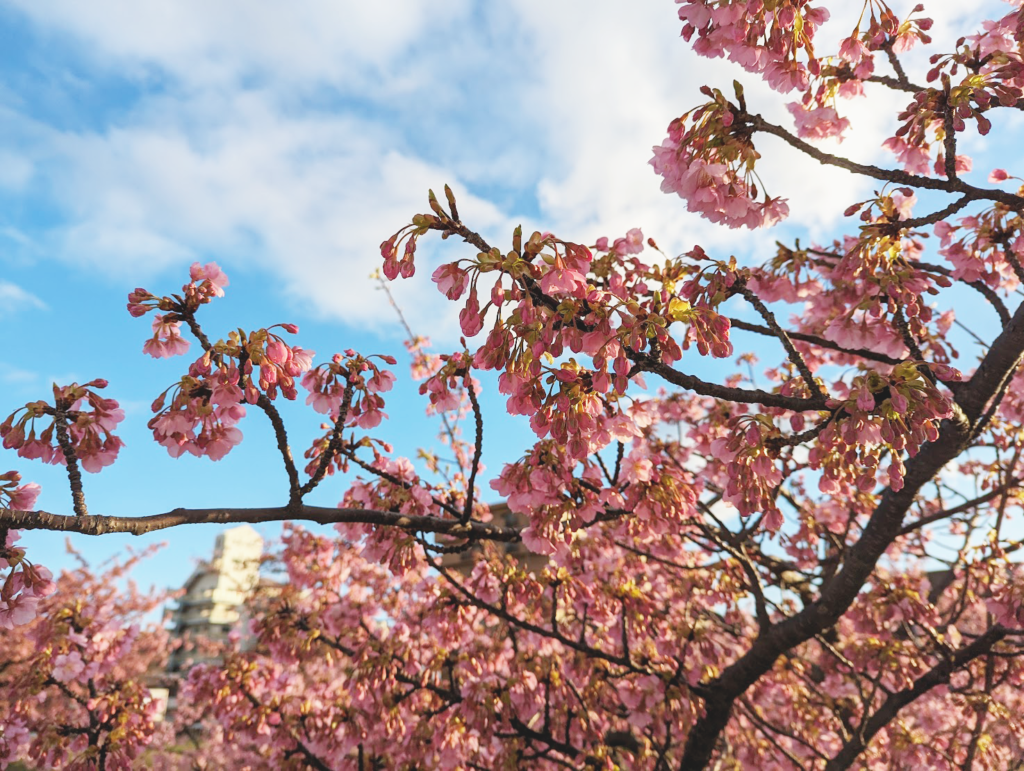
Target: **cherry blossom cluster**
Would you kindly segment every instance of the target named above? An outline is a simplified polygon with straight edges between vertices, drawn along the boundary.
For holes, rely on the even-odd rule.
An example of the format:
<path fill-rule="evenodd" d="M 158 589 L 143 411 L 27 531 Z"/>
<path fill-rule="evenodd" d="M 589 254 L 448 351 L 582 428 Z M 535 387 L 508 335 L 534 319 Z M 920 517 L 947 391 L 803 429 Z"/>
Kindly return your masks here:
<path fill-rule="evenodd" d="M 91 472 L 97 472 L 114 462 L 123 443 L 113 432 L 125 416 L 116 400 L 102 397 L 96 390 L 108 387 L 105 379 L 96 379 L 81 385 L 76 383 L 61 387 L 53 385 L 53 404 L 41 400 L 29 403 L 10 414 L 0 425 L 0 434 L 5 449 L 16 449 L 19 456 L 54 464 L 67 464 L 69 452 L 78 459 L 84 469 Z"/>
<path fill-rule="evenodd" d="M 683 23 L 682 37 L 689 42 L 696 32 L 697 38 L 693 45 L 694 51 L 700 55 L 712 58 L 727 56 L 748 71 L 758 74 L 774 89 L 783 92 L 806 88 L 809 76 L 809 68 L 817 67 L 812 42 L 815 32 L 830 16 L 826 9 L 812 7 L 807 0 L 799 0 L 774 3 L 770 13 L 766 13 L 766 4 L 760 0 L 740 0 L 716 3 L 705 0 L 675 0 L 681 5 L 677 14 Z M 799 61 L 801 49 L 809 58 L 809 62 Z"/>
<path fill-rule="evenodd" d="M 1021 215 L 1000 204 L 961 219 L 957 225 L 943 220 L 936 223 L 932 229 L 941 242 L 939 253 L 953 265 L 952 278 L 968 282 L 980 281 L 992 288 L 1014 292 L 1021 282 L 1020 264 L 1024 249 L 1024 238 L 1019 233 L 1022 222 Z"/>
<path fill-rule="evenodd" d="M 1012 37 L 1016 28 L 1016 16 L 1010 15 L 999 21 L 986 22 L 986 32 L 960 39 L 956 52 L 949 54 L 936 54 L 931 57 L 932 68 L 927 75 L 928 82 L 940 81 L 941 88 L 930 87 L 920 91 L 898 118 L 903 122 L 895 134 L 883 144 L 895 154 L 906 170 L 915 174 L 946 176 L 949 171 L 943 151 L 938 152 L 934 165 L 930 163 L 932 142 L 942 143 L 950 133 L 964 131 L 967 119 L 975 121 L 979 134 L 987 134 L 991 128 L 991 121 L 984 113 L 996 106 L 1014 106 L 1024 93 L 1024 65 Z M 968 156 L 956 155 L 952 165 L 954 173 L 961 174 L 971 170 L 972 162 Z M 963 74 L 959 83 L 954 81 L 962 68 Z M 918 32 L 918 39 L 926 40 L 927 36 Z"/>
<path fill-rule="evenodd" d="M 155 399 L 151 408 L 155 415 L 148 423 L 155 439 L 175 459 L 186 452 L 219 460 L 242 441 L 242 432 L 235 426 L 246 414 L 245 404 L 255 405 L 263 398 L 273 401 L 279 394 L 293 401 L 297 396 L 296 379 L 310 368 L 314 352 L 289 343 L 274 330 L 279 328 L 288 334 L 297 334 L 298 327 L 288 322 L 246 333 L 241 330 L 232 331 L 226 339 L 211 343 L 197 324 L 194 313 L 201 305 L 223 295 L 228 278 L 216 263 L 194 264 L 190 270 L 191 283 L 185 285 L 181 295 L 159 298 L 140 288 L 129 295 L 128 312 L 137 317 L 157 308 L 168 312 L 154 315 L 154 337 L 145 343 L 144 351 L 155 357 L 167 357 L 188 352 L 189 344 L 179 334 L 184 319 L 203 345 L 204 353 L 189 366 L 189 372 Z"/>
<path fill-rule="evenodd" d="M 918 4 L 903 21 L 883 0 L 867 0 L 855 30 L 842 40 L 836 56 L 818 56 L 813 43 L 814 34 L 830 17 L 825 8 L 814 8 L 805 0 L 767 5 L 760 0 L 716 3 L 705 0 L 676 0 L 681 6 L 678 17 L 684 22 L 682 35 L 687 41 L 697 34 L 693 49 L 698 55 L 714 58 L 727 56 L 748 71 L 760 75 L 770 87 L 783 93 L 797 90 L 802 92 L 801 100 L 787 105 L 796 123 L 798 137 L 809 139 L 840 138 L 850 123 L 836 112 L 836 97 L 849 98 L 864 95 L 863 82 L 873 75 L 875 53 L 884 50 L 897 54 L 907 52 L 918 42 L 929 43 L 932 19 L 913 16 L 924 9 Z M 891 141 L 910 148 L 899 136 Z"/>
<path fill-rule="evenodd" d="M 428 353 L 431 343 L 430 338 L 417 335 L 403 343 L 410 356 L 409 375 L 415 381 L 422 381 L 434 374 L 440 365 L 439 357 L 435 354 Z"/>
<path fill-rule="evenodd" d="M 369 481 L 356 480 L 347 491 L 341 505 L 347 507 L 396 511 L 409 515 L 420 516 L 435 512 L 439 508 L 432 495 L 429 486 L 423 481 L 408 458 L 390 458 L 378 454 L 368 470 L 378 473 Z M 413 536 L 398 530 L 375 528 L 359 525 L 338 525 L 337 529 L 342 536 L 356 540 L 363 536 L 363 554 L 369 560 L 383 564 L 399 576 L 422 562 L 422 548 Z"/>
<path fill-rule="evenodd" d="M 166 358 L 187 353 L 191 344 L 180 335 L 181 321 L 172 321 L 160 314 L 154 314 L 152 328 L 154 333 L 153 337 L 144 344 L 143 352 L 155 358 Z"/>
<path fill-rule="evenodd" d="M 834 107 L 837 97 L 850 98 L 865 95 L 864 82 L 874 74 L 877 54 L 883 51 L 896 55 L 907 52 L 919 42 L 927 44 L 932 41 L 927 32 L 934 22 L 929 18 L 913 16 L 925 10 L 923 5 L 916 5 L 905 20 L 901 20 L 884 1 L 868 0 L 864 5 L 858 24 L 852 33 L 841 41 L 837 55 L 813 59 L 813 49 L 809 50 L 809 84 L 800 102 L 787 105 L 793 114 L 797 124 L 798 136 L 813 139 L 829 137 L 842 138 L 842 132 L 849 127 L 849 121 L 838 116 Z"/>
<path fill-rule="evenodd" d="M 682 348 L 689 349 L 692 340 L 702 356 L 711 355 L 716 358 L 726 358 L 733 354 L 733 346 L 729 339 L 730 320 L 717 312 L 718 305 L 738 291 L 737 281 L 747 281 L 751 273 L 746 270 L 739 274 L 735 257 L 726 262 L 716 261 L 707 256 L 703 249 L 698 246 L 686 254 L 688 261 L 678 266 L 677 280 L 685 279 L 679 288 L 678 297 L 671 300 L 668 305 L 671 319 L 691 324 Z"/>
<path fill-rule="evenodd" d="M 905 470 L 902 452 L 913 458 L 923 444 L 938 438 L 938 422 L 952 414 L 950 401 L 933 386 L 915 364 L 905 363 L 895 367 L 887 378 L 875 372 L 853 379 L 847 401 L 834 403 L 833 408 L 842 410 L 823 430 L 818 445 L 810 450 L 811 467 L 823 469 L 818 488 L 825 494 L 854 495 L 854 487 L 862 493 L 872 492 L 878 484 L 876 477 L 884 460 L 889 459 L 885 484 L 897 491 L 902 489 Z"/>
<path fill-rule="evenodd" d="M 25 550 L 14 545 L 20 539 L 20 531 L 0 528 L 0 595 L 0 630 L 7 630 L 29 623 L 37 614 L 39 601 L 53 593 L 55 588 L 50 571 L 41 565 L 36 565 L 25 558 Z M 17 472 L 11 471 L 0 475 L 0 506 L 16 510 L 28 511 L 33 509 L 40 490 L 39 485 L 34 483 L 19 484 L 21 477 Z"/>
<path fill-rule="evenodd" d="M 187 452 L 196 456 L 219 460 L 242 441 L 242 432 L 235 425 L 246 415 L 246 395 L 241 388 L 241 375 L 234 363 L 213 368 L 211 356 L 207 353 L 191 365 L 189 374 L 159 395 L 150 408 L 155 414 L 148 424 L 158 444 L 166 448 L 170 456 L 176 458 Z"/>
<path fill-rule="evenodd" d="M 661 188 L 664 192 L 677 194 L 686 201 L 688 210 L 697 213 L 713 222 L 729 226 L 754 228 L 770 226 L 787 217 L 790 210 L 785 200 L 764 195 L 763 200 L 759 200 L 758 188 L 754 178 L 754 167 L 759 156 L 747 132 L 732 130 L 736 117 L 733 107 L 720 91 L 704 87 L 702 91 L 713 100 L 674 120 L 669 124 L 667 137 L 660 146 L 653 147 L 654 155 L 650 162 L 657 174 L 663 178 Z"/>
<path fill-rule="evenodd" d="M 321 424 L 326 433 L 314 442 L 304 455 L 309 461 L 305 470 L 312 478 L 323 468 L 321 473 L 332 474 L 337 470 L 348 471 L 348 454 L 340 451 L 341 432 L 346 427 L 367 431 L 378 426 L 388 415 L 383 411 L 385 401 L 381 394 L 390 391 L 395 381 L 394 373 L 382 367 L 373 360 L 377 359 L 392 367 L 398 361 L 387 354 L 365 357 L 347 348 L 344 354 L 335 354 L 330 362 L 311 368 L 303 375 L 302 384 L 309 393 L 305 401 L 317 412 L 329 416 L 333 422 Z M 349 443 L 349 451 L 361 445 L 377 445 L 390 453 L 390 444 L 364 435 L 360 440 Z"/>
<path fill-rule="evenodd" d="M 273 327 L 257 330 L 243 338 L 240 333 L 230 333 L 228 341 L 228 350 L 233 353 L 237 347 L 248 389 L 253 388 L 252 383 L 255 368 L 259 369 L 257 385 L 270 400 L 276 399 L 278 389 L 286 399 L 293 400 L 298 397 L 295 379 L 311 368 L 314 352 L 295 345 L 290 345 L 279 335 L 270 331 Z M 291 334 L 299 333 L 296 324 L 279 324 L 284 331 Z M 246 399 L 253 403 L 250 389 Z"/>
<path fill-rule="evenodd" d="M 228 278 L 218 265 L 212 262 L 205 265 L 195 262 L 190 268 L 190 282 L 184 285 L 180 295 L 157 297 L 143 288 L 138 288 L 129 294 L 127 308 L 132 317 L 140 317 L 154 310 L 160 310 L 177 314 L 183 313 L 193 314 L 200 305 L 207 304 L 215 298 L 224 296 L 224 287 L 229 284 Z M 166 320 L 169 324 L 181 319 L 173 317 Z"/>
<path fill-rule="evenodd" d="M 383 272 L 390 281 L 396 279 L 399 275 L 403 278 L 411 278 L 415 273 L 415 254 L 418 238 L 428 231 L 430 225 L 436 222 L 436 218 L 429 215 L 417 215 L 412 224 L 402 229 L 381 244 L 380 249 L 383 260 Z"/>
<path fill-rule="evenodd" d="M 395 375 L 372 360 L 376 358 L 391 366 L 397 363 L 393 356 L 364 357 L 347 348 L 344 354 L 335 354 L 331 361 L 308 370 L 302 378 L 302 385 L 309 392 L 306 401 L 318 413 L 328 415 L 337 421 L 348 391 L 348 403 L 344 405 L 346 412 L 343 418 L 347 424 L 367 429 L 376 427 L 386 415 L 382 410 L 385 401 L 379 394 L 390 391 L 395 381 Z"/>
<path fill-rule="evenodd" d="M 420 394 L 428 397 L 427 415 L 448 412 L 464 412 L 467 408 L 464 388 L 472 388 L 476 393 L 480 393 L 481 385 L 471 374 L 471 355 L 467 352 L 457 352 L 439 355 L 432 367 L 434 371 L 424 379 L 419 388 Z"/>
<path fill-rule="evenodd" d="M 712 442 L 711 451 L 715 457 L 728 464 L 726 473 L 727 479 L 723 500 L 735 506 L 741 515 L 746 517 L 763 511 L 765 527 L 775 532 L 783 525 L 783 516 L 775 501 L 775 490 L 783 478 L 773 456 L 777 454 L 767 440 L 779 434 L 767 416 L 745 416 L 736 420 L 735 429 L 727 436 Z"/>

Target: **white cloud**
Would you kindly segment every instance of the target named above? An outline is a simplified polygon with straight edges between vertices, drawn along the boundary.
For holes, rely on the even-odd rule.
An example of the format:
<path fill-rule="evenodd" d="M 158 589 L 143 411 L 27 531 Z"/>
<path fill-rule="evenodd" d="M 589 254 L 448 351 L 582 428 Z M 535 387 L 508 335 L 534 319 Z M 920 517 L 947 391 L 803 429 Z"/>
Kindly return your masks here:
<path fill-rule="evenodd" d="M 16 228 L 8 226 L 0 227 L 0 235 L 14 242 L 20 246 L 29 247 L 33 245 L 32 239 L 23 232 Z"/>
<path fill-rule="evenodd" d="M 468 0 L 446 2 L 443 8 L 413 0 L 391 0 L 387 3 L 337 2 L 333 0 L 299 0 L 285 4 L 239 0 L 152 0 L 143 4 L 128 0 L 96 0 L 87 4 L 69 0 L 38 3 L 31 0 L 7 0 L 45 29 L 66 33 L 101 62 L 140 79 L 170 75 L 188 87 L 237 86 L 243 79 L 256 77 L 310 85 L 322 82 L 359 86 L 381 79 L 395 84 L 389 70 L 411 45 L 429 36 L 442 34 L 453 26 L 464 24 L 471 6 Z"/>
<path fill-rule="evenodd" d="M 45 303 L 32 293 L 13 283 L 0 279 L 0 315 L 12 315 L 27 309 L 46 309 Z"/>
<path fill-rule="evenodd" d="M 409 0 L 384 4 L 313 1 L 290 3 L 98 0 L 92 3 L 10 1 L 43 29 L 62 34 L 107 75 L 116 71 L 143 90 L 140 96 L 96 128 L 60 128 L 9 110 L 3 117 L 19 146 L 1 150 L 21 160 L 6 184 L 44 186 L 64 216 L 63 222 L 33 239 L 65 261 L 143 280 L 156 271 L 198 259 L 256 266 L 271 275 L 287 294 L 327 318 L 381 325 L 392 323 L 366 277 L 379 263 L 378 244 L 425 207 L 426 187 L 456 189 L 465 221 L 503 248 L 524 211 L 538 208 L 523 224 L 579 241 L 620 234 L 637 225 L 673 253 L 699 243 L 713 250 L 772 250 L 775 238 L 827 238 L 847 204 L 873 187 L 872 181 L 822 167 L 770 137 L 758 138 L 761 175 L 770 193 L 789 197 L 793 219 L 779 231 L 727 231 L 686 212 L 683 201 L 663 194 L 647 161 L 671 119 L 703 100 L 696 88 L 703 82 L 725 88 L 737 76 L 748 85 L 748 97 L 768 118 L 789 126 L 786 101 L 725 61 L 698 59 L 680 38 L 671 2 L 635 4 L 626 11 L 616 0 L 574 0 L 556 4 L 534 0 L 475 7 L 466 0 L 437 7 Z M 909 96 L 876 94 L 845 105 L 855 129 L 838 151 L 865 162 L 882 160 L 881 141 L 894 130 L 894 112 Z M 451 260 L 458 249 L 435 241 L 424 248 L 417 282 L 399 282 L 393 289 L 414 320 L 427 324 L 453 312 L 423 277 L 443 253 Z M 940 10 L 949 17 L 965 9 L 946 0 Z"/>
<path fill-rule="evenodd" d="M 618 3 L 566 3 L 553 7 L 542 0 L 519 0 L 517 7 L 530 27 L 539 68 L 553 76 L 539 80 L 523 101 L 544 116 L 545 149 L 553 159 L 538 187 L 543 211 L 555 220 L 554 226 L 589 231 L 589 235 L 622 235 L 628 227 L 640 226 L 666 248 L 682 251 L 697 241 L 708 248 L 774 251 L 774 240 L 800 236 L 806 241 L 824 239 L 838 227 L 845 207 L 883 183 L 835 168 L 824 167 L 769 135 L 754 138 L 762 157 L 757 169 L 769 193 L 789 198 L 791 219 L 780 228 L 752 233 L 718 228 L 685 211 L 684 201 L 659 193 L 659 180 L 647 165 L 651 146 L 663 140 L 669 120 L 703 101 L 696 88 L 705 83 L 730 93 L 733 78 L 745 84 L 751 108 L 786 128 L 793 123 L 784 105 L 797 97 L 771 92 L 753 76 L 724 60 L 699 59 L 678 36 L 678 27 L 660 3 L 631 6 L 627 22 Z M 880 144 L 897 129 L 896 115 L 912 96 L 869 85 L 868 98 L 842 102 L 840 109 L 854 124 L 845 143 L 823 143 L 822 149 L 865 163 L 894 162 Z M 928 6 L 937 18 L 934 34 L 950 38 L 951 23 L 972 25 L 987 11 L 999 14 L 999 3 L 989 2 L 970 6 L 945 0 Z M 836 41 L 855 25 L 858 6 L 838 9 L 846 14 L 824 29 Z M 926 62 L 918 73 L 923 82 Z"/>
<path fill-rule="evenodd" d="M 29 181 L 33 174 L 33 164 L 23 157 L 13 153 L 0 151 L 0 188 L 16 191 L 22 189 Z"/>
<path fill-rule="evenodd" d="M 272 95 L 241 92 L 228 101 L 180 101 L 175 109 L 169 96 L 132 124 L 114 128 L 103 134 L 59 132 L 41 125 L 54 195 L 67 215 L 65 223 L 49 236 L 53 252 L 67 262 L 143 282 L 165 268 L 197 260 L 218 259 L 228 267 L 254 264 L 276 276 L 280 287 L 304 304 L 311 303 L 322 316 L 367 325 L 393 323 L 391 315 L 378 313 L 380 297 L 370 291 L 369 274 L 380 265 L 379 243 L 426 208 L 426 190 L 450 183 L 457 191 L 465 188 L 451 172 L 390 147 L 402 144 L 390 129 L 344 115 L 285 115 L 271 108 Z M 506 236 L 513 226 L 491 203 L 460 191 L 460 212 L 480 230 L 498 226 Z M 445 303 L 439 294 L 429 293 L 430 301 L 410 303 L 411 318 L 435 319 Z M 400 285 L 394 290 L 400 298 L 425 289 L 421 280 L 415 287 Z M 420 267 L 428 273 L 429 258 Z"/>
<path fill-rule="evenodd" d="M 37 381 L 38 377 L 37 373 L 0 362 L 0 382 L 13 385 L 24 385 L 33 383 Z"/>

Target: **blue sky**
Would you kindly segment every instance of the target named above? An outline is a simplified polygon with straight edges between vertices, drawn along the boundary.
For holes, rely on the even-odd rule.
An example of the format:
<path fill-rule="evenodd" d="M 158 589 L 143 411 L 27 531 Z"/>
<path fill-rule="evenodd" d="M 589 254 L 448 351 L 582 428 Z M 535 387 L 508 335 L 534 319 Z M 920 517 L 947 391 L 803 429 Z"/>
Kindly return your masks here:
<path fill-rule="evenodd" d="M 167 457 L 145 429 L 150 401 L 182 372 L 186 360 L 154 361 L 140 354 L 149 323 L 127 316 L 125 295 L 138 285 L 160 294 L 178 290 L 192 261 L 218 260 L 231 278 L 228 296 L 203 313 L 210 335 L 290 320 L 303 328 L 299 341 L 323 358 L 346 347 L 401 355 L 402 332 L 368 275 L 378 264 L 378 244 L 425 206 L 426 189 L 453 186 L 465 221 L 496 244 L 506 244 L 516 223 L 587 243 L 639 226 L 672 254 L 700 244 L 714 254 L 762 255 L 777 238 L 827 239 L 842 225 L 841 210 L 873 187 L 839 172 L 827 172 L 766 140 L 759 172 L 771 194 L 789 197 L 793 220 L 767 233 L 728 232 L 687 213 L 681 201 L 662 194 L 647 161 L 671 119 L 700 101 L 698 86 L 744 80 L 751 105 L 785 122 L 784 98 L 766 92 L 727 62 L 699 60 L 680 39 L 674 3 L 664 0 L 627 5 L 613 0 L 358 3 L 305 0 L 284 4 L 259 1 L 0 0 L 0 324 L 5 332 L 0 358 L 0 415 L 49 392 L 49 383 L 105 377 L 129 414 L 121 435 L 128 445 L 115 466 L 85 480 L 93 513 L 140 515 L 186 506 L 279 504 L 284 501 L 284 477 L 266 426 L 254 412 L 242 423 L 247 442 L 220 463 Z M 180 585 L 196 556 L 209 554 L 217 530 L 207 527 L 162 532 L 149 539 L 76 537 L 76 547 L 95 560 L 130 545 L 166 540 L 172 544 L 139 573 L 143 583 Z M 393 287 L 415 331 L 430 335 L 441 350 L 457 345 L 456 310 L 433 289 L 428 273 L 459 245 L 434 242 L 422 250 L 417 278 Z M 855 132 L 841 149 L 861 161 L 888 162 L 879 144 L 893 129 L 892 118 L 905 96 L 849 104 Z M 388 404 L 392 422 L 381 431 L 405 454 L 433 444 L 434 429 L 405 378 Z M 492 392 L 484 399 L 491 426 L 485 461 L 492 473 L 522 453 L 532 436 L 523 424 L 501 420 L 502 401 Z M 0 464 L 44 485 L 40 507 L 63 514 L 70 509 L 63 471 L 4 454 Z M 948 24 L 1000 4 L 973 4 L 933 3 L 936 39 L 955 37 Z M 62 536 L 32 532 L 24 537 L 32 558 L 51 566 L 63 566 Z M 289 410 L 293 450 L 300 455 L 320 421 L 311 411 Z M 337 483 L 315 501 L 331 505 L 341 496 Z M 853 26 L 837 23 L 833 38 Z"/>

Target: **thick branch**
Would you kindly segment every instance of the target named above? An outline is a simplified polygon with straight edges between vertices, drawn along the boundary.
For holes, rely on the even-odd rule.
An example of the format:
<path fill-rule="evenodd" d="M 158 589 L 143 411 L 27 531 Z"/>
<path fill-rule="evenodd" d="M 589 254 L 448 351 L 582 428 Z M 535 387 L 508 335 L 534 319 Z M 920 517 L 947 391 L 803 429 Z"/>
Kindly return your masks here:
<path fill-rule="evenodd" d="M 893 49 L 894 38 L 891 38 L 884 43 L 882 47 L 886 54 L 889 62 L 896 74 L 896 83 L 899 88 L 905 88 L 909 87 L 915 89 L 915 93 L 924 89 L 912 85 L 909 80 L 902 65 Z"/>
<path fill-rule="evenodd" d="M 97 515 L 79 516 L 65 516 L 42 511 L 28 511 L 0 509 L 0 527 L 73 532 L 96 536 L 108 533 L 124 533 L 139 535 L 185 524 L 253 524 L 294 520 L 304 520 L 321 524 L 356 523 L 397 527 L 410 532 L 438 533 L 452 537 L 503 542 L 520 541 L 519 529 L 477 522 L 462 523 L 457 520 L 430 516 L 412 516 L 394 512 L 365 509 L 348 509 L 300 505 L 294 506 L 259 508 L 230 508 L 176 509 L 165 513 L 139 517 L 126 517 Z"/>

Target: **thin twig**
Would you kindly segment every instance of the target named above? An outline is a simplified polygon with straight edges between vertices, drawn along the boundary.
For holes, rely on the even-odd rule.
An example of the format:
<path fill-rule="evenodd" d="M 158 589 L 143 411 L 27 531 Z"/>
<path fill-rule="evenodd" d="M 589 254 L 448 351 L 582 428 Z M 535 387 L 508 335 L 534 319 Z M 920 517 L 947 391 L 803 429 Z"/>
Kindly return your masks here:
<path fill-rule="evenodd" d="M 898 364 L 900 360 L 890 356 L 865 349 L 849 349 L 817 335 L 787 330 L 786 334 L 793 340 L 809 343 L 818 347 L 844 354 L 892 365 Z M 733 318 L 729 318 L 730 325 L 737 329 L 767 336 L 776 336 L 770 328 Z"/>
<path fill-rule="evenodd" d="M 346 383 L 337 418 L 334 423 L 330 439 L 320 458 L 318 465 L 310 479 L 298 490 L 300 499 L 314 489 L 324 477 L 334 457 L 339 451 L 341 447 L 344 424 L 347 418 L 351 403 L 353 392 L 351 380 L 346 377 Z"/>
<path fill-rule="evenodd" d="M 278 448 L 283 460 L 289 482 L 289 501 L 297 504 L 301 499 L 301 495 L 298 472 L 291 452 L 284 423 L 277 408 L 265 393 L 260 393 L 256 404 L 268 417 L 273 427 Z"/>
<path fill-rule="evenodd" d="M 902 527 L 898 536 L 904 536 L 926 525 L 964 513 L 984 504 L 1018 487 L 1021 480 L 1015 479 L 996 488 L 981 496 L 949 509 L 945 509 L 922 517 Z"/>
<path fill-rule="evenodd" d="M 781 328 L 772 312 L 744 283 L 738 282 L 734 287 L 758 312 L 781 343 L 791 361 L 800 373 L 807 387 L 815 397 L 826 398 L 826 394 L 821 389 L 809 367 L 803 357 L 796 349 L 786 331 Z"/>

